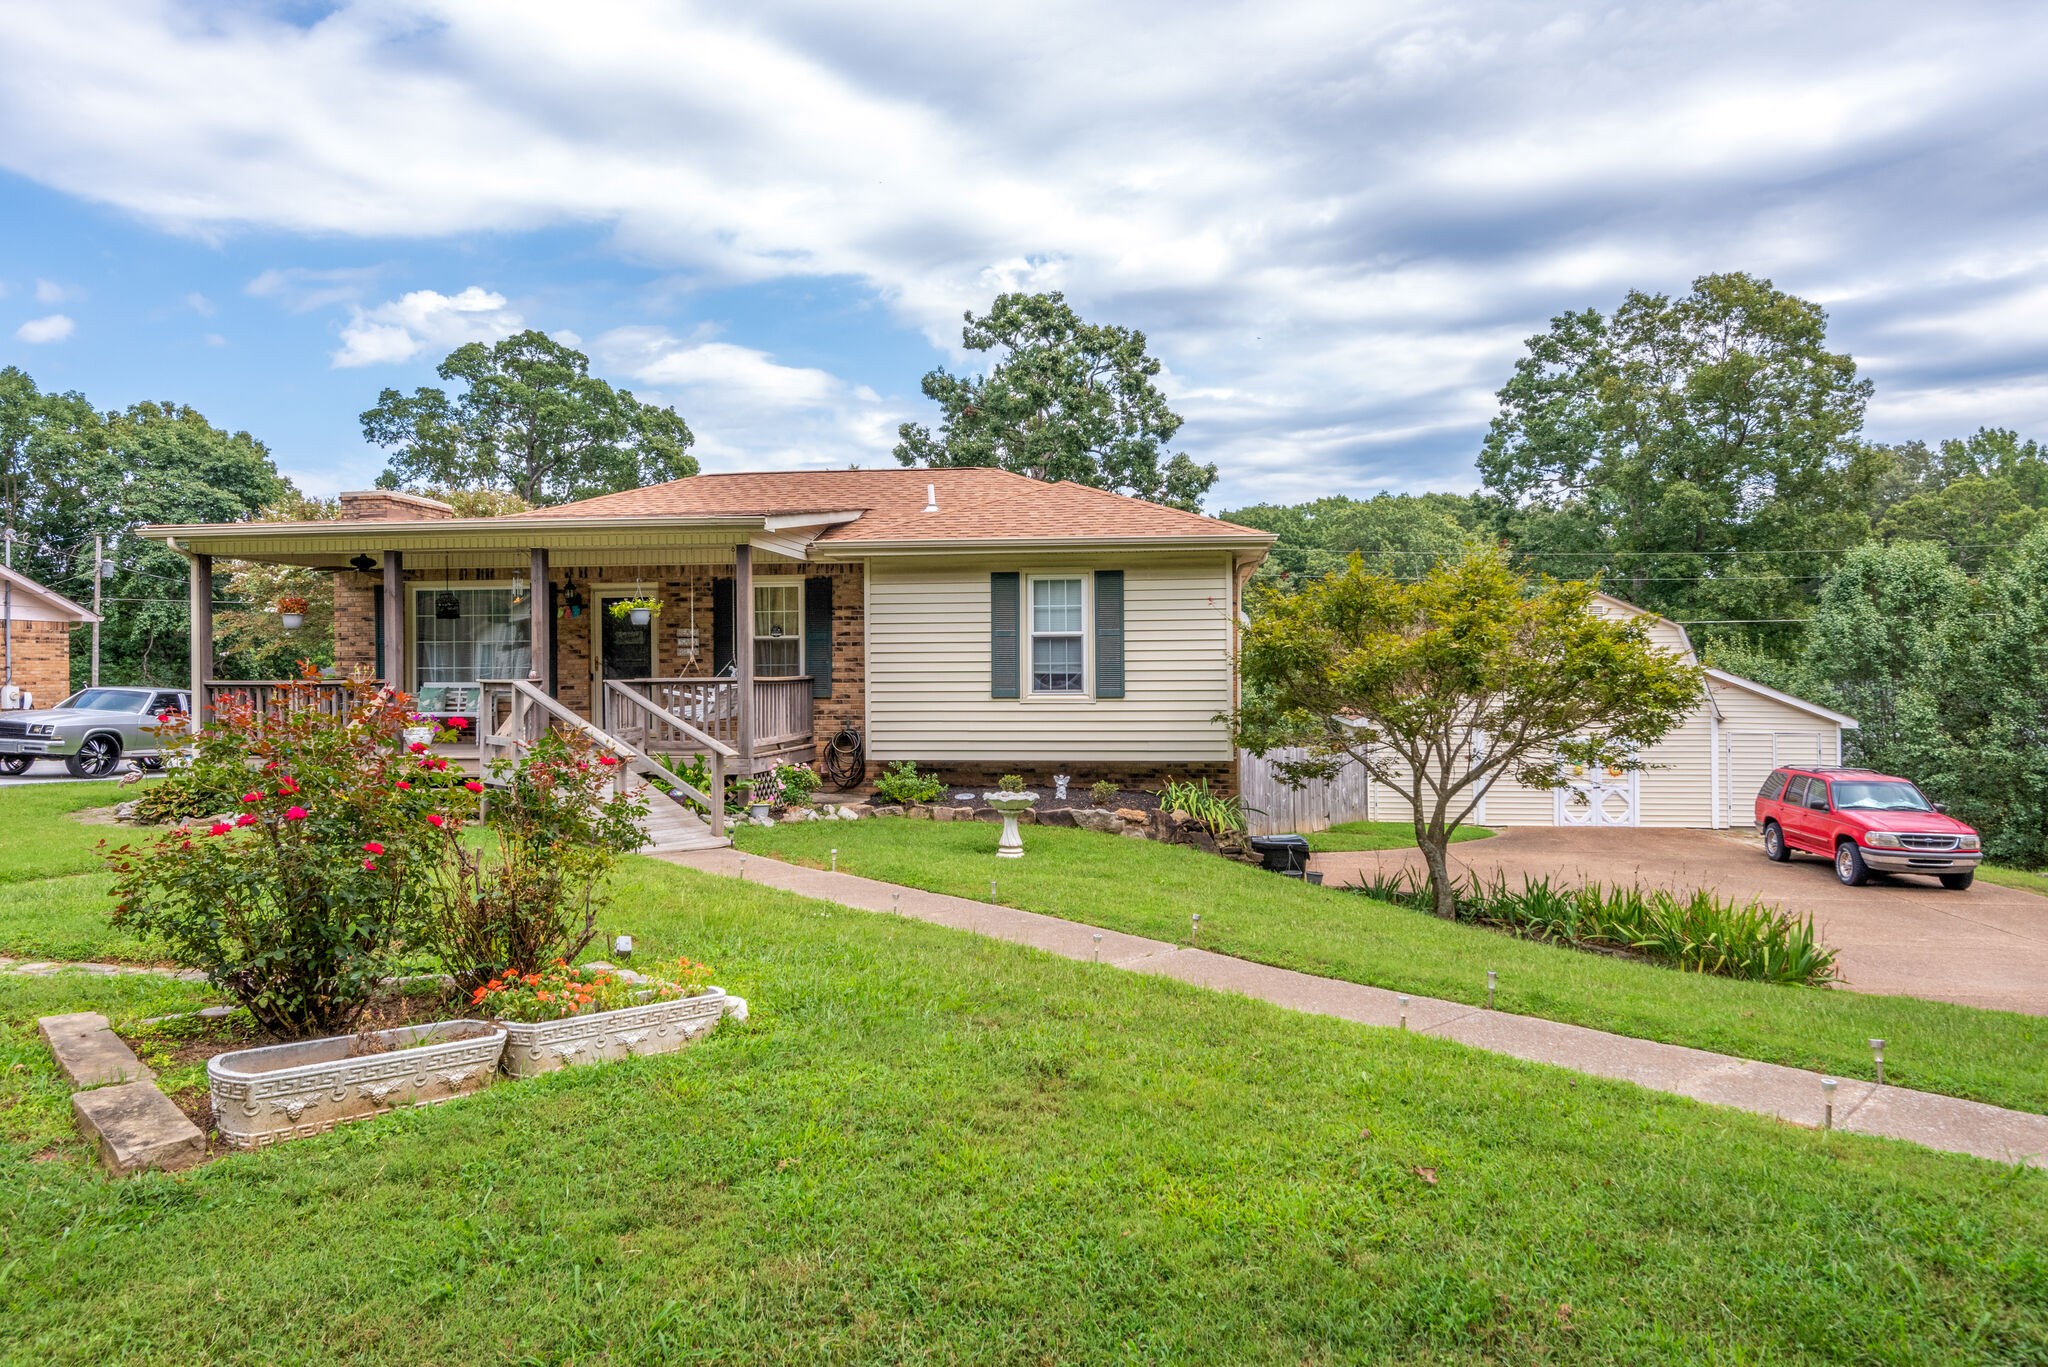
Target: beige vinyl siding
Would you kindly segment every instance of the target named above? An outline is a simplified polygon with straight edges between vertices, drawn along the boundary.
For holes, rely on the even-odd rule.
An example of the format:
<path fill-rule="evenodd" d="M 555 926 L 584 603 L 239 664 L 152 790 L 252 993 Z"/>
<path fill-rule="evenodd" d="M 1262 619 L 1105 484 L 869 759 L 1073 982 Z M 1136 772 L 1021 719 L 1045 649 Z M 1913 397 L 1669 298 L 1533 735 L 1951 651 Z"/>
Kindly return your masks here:
<path fill-rule="evenodd" d="M 1753 823 L 1755 795 L 1772 769 L 1781 764 L 1835 764 L 1841 762 L 1841 733 L 1836 723 L 1769 697 L 1718 681 L 1709 682 L 1721 711 L 1722 780 L 1725 824 L 1736 828 Z"/>
<path fill-rule="evenodd" d="M 875 760 L 1227 761 L 1234 757 L 1228 729 L 1212 719 L 1231 707 L 1231 558 L 1218 553 L 1189 555 L 968 558 L 942 560 L 873 558 L 868 562 L 867 647 L 868 755 Z M 1030 696 L 1030 577 L 1041 575 L 1083 577 L 1086 587 L 1086 692 L 1080 697 Z M 990 697 L 990 573 L 1013 570 L 1025 575 L 1020 652 L 1024 661 L 1021 698 Z M 1095 700 L 1094 570 L 1124 571 L 1126 697 Z"/>

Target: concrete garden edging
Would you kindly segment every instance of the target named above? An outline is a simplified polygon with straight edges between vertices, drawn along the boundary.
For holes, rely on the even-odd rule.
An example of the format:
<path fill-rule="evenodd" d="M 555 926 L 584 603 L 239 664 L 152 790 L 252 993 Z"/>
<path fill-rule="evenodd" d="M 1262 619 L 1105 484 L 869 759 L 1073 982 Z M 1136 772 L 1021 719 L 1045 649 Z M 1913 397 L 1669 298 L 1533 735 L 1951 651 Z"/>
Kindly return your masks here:
<path fill-rule="evenodd" d="M 748 1007 L 744 999 L 728 995 L 722 988 L 712 987 L 695 996 L 534 1023 L 503 1022 L 508 1038 L 500 1063 L 506 1075 L 525 1079 L 576 1064 L 671 1053 L 710 1031 L 725 1016 L 745 1021 Z"/>
<path fill-rule="evenodd" d="M 249 1149 L 326 1132 L 338 1126 L 408 1106 L 432 1105 L 475 1092 L 496 1080 L 507 1037 L 505 1028 L 484 1021 L 458 1020 L 395 1028 L 358 1036 L 336 1036 L 229 1052 L 210 1058 L 207 1067 L 216 1127 L 229 1147 Z"/>

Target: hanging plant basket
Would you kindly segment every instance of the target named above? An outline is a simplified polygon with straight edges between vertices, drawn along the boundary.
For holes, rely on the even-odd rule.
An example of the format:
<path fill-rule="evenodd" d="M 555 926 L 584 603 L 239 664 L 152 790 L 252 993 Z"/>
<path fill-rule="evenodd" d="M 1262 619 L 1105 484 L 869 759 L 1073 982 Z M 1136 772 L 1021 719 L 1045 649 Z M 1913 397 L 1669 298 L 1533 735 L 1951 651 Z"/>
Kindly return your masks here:
<path fill-rule="evenodd" d="M 303 627 L 308 606 L 308 600 L 300 596 L 283 596 L 277 600 L 276 605 L 281 624 L 287 630 L 297 630 Z"/>
<path fill-rule="evenodd" d="M 646 626 L 660 611 L 660 602 L 652 597 L 615 600 L 608 609 L 613 617 L 627 620 L 634 626 Z"/>

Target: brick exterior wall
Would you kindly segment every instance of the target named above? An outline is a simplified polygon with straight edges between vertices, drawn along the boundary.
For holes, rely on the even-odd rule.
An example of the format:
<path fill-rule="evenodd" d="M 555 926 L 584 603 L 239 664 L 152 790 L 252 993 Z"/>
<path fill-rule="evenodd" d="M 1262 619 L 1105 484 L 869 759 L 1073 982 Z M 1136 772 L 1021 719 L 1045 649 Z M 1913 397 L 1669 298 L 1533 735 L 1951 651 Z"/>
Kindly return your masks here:
<path fill-rule="evenodd" d="M 11 624 L 12 683 L 33 695 L 37 707 L 53 706 L 71 693 L 70 634 L 73 624 L 64 622 L 17 620 Z"/>

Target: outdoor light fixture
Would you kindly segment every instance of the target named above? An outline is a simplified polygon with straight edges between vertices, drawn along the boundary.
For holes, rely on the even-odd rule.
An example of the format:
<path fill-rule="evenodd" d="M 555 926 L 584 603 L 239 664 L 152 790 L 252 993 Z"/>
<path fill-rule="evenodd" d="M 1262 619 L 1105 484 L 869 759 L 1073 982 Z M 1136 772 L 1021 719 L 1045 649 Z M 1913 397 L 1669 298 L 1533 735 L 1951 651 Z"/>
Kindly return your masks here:
<path fill-rule="evenodd" d="M 367 574 L 376 567 L 377 562 L 367 554 L 359 553 L 348 562 L 358 572 Z"/>
<path fill-rule="evenodd" d="M 434 598 L 435 618 L 439 620 L 459 620 L 461 616 L 461 604 L 459 596 L 447 589 L 442 589 Z"/>
<path fill-rule="evenodd" d="M 1399 995 L 1397 999 L 1400 1010 L 1399 1028 L 1405 1031 L 1408 1027 L 1408 1009 L 1410 998 L 1406 995 Z"/>
<path fill-rule="evenodd" d="M 1884 1077 L 1883 1073 L 1885 1040 L 1881 1038 L 1873 1038 L 1866 1041 L 1874 1053 L 1875 1077 L 1875 1084 L 1883 1086 Z"/>
<path fill-rule="evenodd" d="M 1497 984 L 1497 971 L 1489 969 L 1487 973 L 1487 1009 L 1493 1009 Z"/>
<path fill-rule="evenodd" d="M 1100 932 L 1095 932 L 1092 937 L 1094 945 L 1093 956 L 1094 962 L 1100 963 L 1100 947 L 1103 937 Z"/>
<path fill-rule="evenodd" d="M 1201 918 L 1199 913 L 1191 913 L 1191 945 L 1195 944 L 1198 939 Z"/>
<path fill-rule="evenodd" d="M 1838 1084 L 1837 1080 L 1830 1078 L 1823 1078 L 1821 1082 L 1824 1103 L 1823 1122 L 1822 1128 L 1824 1132 L 1832 1130 L 1834 1113 L 1834 1098 Z"/>
<path fill-rule="evenodd" d="M 838 852 L 837 848 L 830 849 L 830 871 L 836 872 L 836 867 Z"/>
<path fill-rule="evenodd" d="M 612 948 L 615 955 L 622 959 L 629 959 L 634 951 L 633 938 L 629 935 L 622 934 L 615 937 Z"/>

